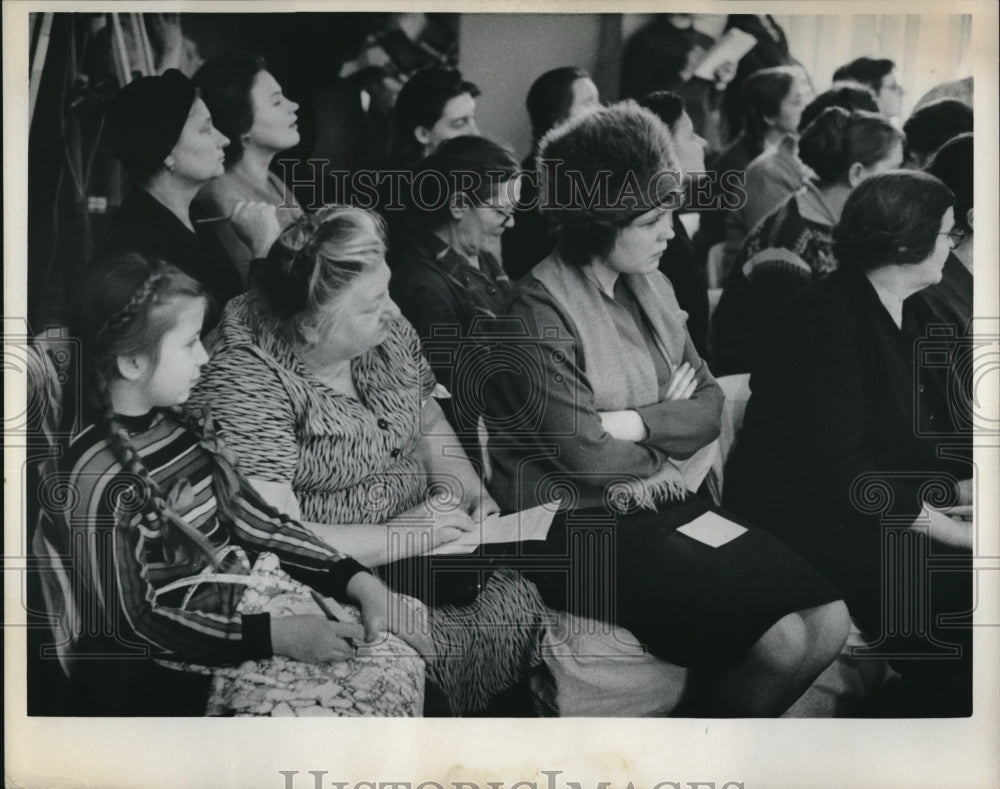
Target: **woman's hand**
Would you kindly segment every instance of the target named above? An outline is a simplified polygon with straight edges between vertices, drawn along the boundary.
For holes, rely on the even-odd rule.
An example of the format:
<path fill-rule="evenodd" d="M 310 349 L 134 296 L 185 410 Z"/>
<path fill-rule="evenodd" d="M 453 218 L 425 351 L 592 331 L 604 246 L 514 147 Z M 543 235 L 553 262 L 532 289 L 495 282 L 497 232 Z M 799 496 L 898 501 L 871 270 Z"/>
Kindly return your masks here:
<path fill-rule="evenodd" d="M 242 200 L 235 205 L 230 220 L 235 230 L 245 244 L 250 247 L 253 258 L 258 258 L 266 256 L 271 246 L 281 232 L 281 227 L 278 220 L 275 206 L 261 201 L 250 201 Z"/>
<path fill-rule="evenodd" d="M 973 524 L 969 521 L 965 521 L 954 518 L 944 512 L 925 506 L 914 526 L 921 524 L 925 518 L 928 525 L 928 535 L 933 539 L 951 546 L 971 551 L 973 546 Z"/>
<path fill-rule="evenodd" d="M 671 401 L 691 399 L 690 398 L 696 389 L 698 384 L 696 371 L 692 367 L 689 362 L 684 361 L 675 371 L 668 386 L 665 399 Z"/>
<path fill-rule="evenodd" d="M 501 510 L 499 505 L 486 490 L 484 486 L 480 484 L 477 489 L 469 492 L 463 504 L 463 509 L 468 513 L 473 524 L 478 524 L 487 518 L 499 515 Z"/>
<path fill-rule="evenodd" d="M 409 529 L 422 534 L 429 533 L 432 548 L 453 541 L 473 531 L 476 524 L 469 515 L 456 505 L 444 510 L 440 505 L 432 506 L 428 501 L 423 501 L 414 507 L 400 514 L 385 524 L 394 529 Z"/>
<path fill-rule="evenodd" d="M 723 90 L 732 80 L 735 76 L 739 65 L 733 61 L 725 61 L 716 68 L 714 74 L 715 83 L 718 90 Z"/>
<path fill-rule="evenodd" d="M 597 411 L 603 430 L 616 439 L 624 441 L 637 442 L 645 440 L 649 434 L 644 421 L 636 410 L 622 410 L 620 411 Z"/>
<path fill-rule="evenodd" d="M 318 615 L 297 615 L 271 618 L 271 636 L 273 653 L 304 662 L 319 663 L 348 660 L 355 656 L 357 650 L 350 642 L 364 637 L 366 629 L 360 624 L 335 622 Z"/>
<path fill-rule="evenodd" d="M 958 505 L 972 505 L 974 498 L 974 491 L 972 479 L 966 479 L 958 481 L 957 485 L 958 501 Z"/>
<path fill-rule="evenodd" d="M 357 603 L 361 611 L 366 644 L 372 644 L 381 640 L 386 632 L 393 632 L 423 655 L 431 653 L 430 626 L 426 608 L 417 601 L 389 590 L 380 580 L 367 573 L 359 573 L 352 578 L 347 587 L 348 596 Z"/>

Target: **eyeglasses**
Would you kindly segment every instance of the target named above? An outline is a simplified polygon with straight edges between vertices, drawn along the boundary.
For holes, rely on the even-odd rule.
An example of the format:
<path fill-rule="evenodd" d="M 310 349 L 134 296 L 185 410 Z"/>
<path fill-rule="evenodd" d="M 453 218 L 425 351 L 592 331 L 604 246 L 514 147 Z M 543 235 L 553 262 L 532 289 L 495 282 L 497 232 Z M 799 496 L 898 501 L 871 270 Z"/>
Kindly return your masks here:
<path fill-rule="evenodd" d="M 507 209 L 503 209 L 493 206 L 489 206 L 490 209 L 503 218 L 502 226 L 505 226 L 514 221 L 515 208 L 513 206 Z"/>
<path fill-rule="evenodd" d="M 949 245 L 952 250 L 958 247 L 966 237 L 966 233 L 961 231 L 949 231 L 937 234 L 940 235 L 947 236 Z"/>

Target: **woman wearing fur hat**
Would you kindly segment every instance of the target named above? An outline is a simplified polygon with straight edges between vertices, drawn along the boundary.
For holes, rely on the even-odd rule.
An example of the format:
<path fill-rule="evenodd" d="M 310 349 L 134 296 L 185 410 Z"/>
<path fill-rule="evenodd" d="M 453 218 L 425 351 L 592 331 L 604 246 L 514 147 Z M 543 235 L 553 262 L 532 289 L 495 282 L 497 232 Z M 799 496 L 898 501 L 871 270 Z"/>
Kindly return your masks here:
<path fill-rule="evenodd" d="M 721 544 L 698 532 L 720 513 L 705 500 L 688 494 L 702 485 L 719 431 L 723 394 L 685 331 L 686 318 L 657 264 L 672 235 L 672 212 L 679 196 L 681 175 L 668 129 L 652 113 L 629 101 L 587 114 L 550 132 L 542 141 L 539 161 L 542 207 L 558 228 L 557 248 L 519 283 L 509 311 L 523 322 L 537 374 L 511 363 L 509 342 L 498 360 L 487 397 L 493 474 L 490 489 L 503 509 L 520 509 L 559 498 L 570 523 L 578 515 L 613 521 L 615 589 L 587 591 L 594 596 L 615 601 L 617 623 L 629 629 L 657 656 L 692 668 L 686 695 L 673 714 L 778 715 L 792 704 L 839 652 L 847 636 L 848 616 L 835 591 L 797 556 L 756 526 L 730 524 L 739 535 Z M 676 530 L 687 524 L 694 538 Z"/>
<path fill-rule="evenodd" d="M 195 231 L 189 212 L 192 201 L 204 184 L 223 174 L 224 149 L 230 141 L 213 126 L 211 116 L 192 82 L 177 69 L 170 69 L 158 76 L 140 77 L 122 88 L 113 98 L 107 112 L 106 129 L 111 148 L 131 177 L 135 186 L 112 219 L 101 252 L 105 255 L 135 251 L 171 263 L 201 283 L 213 300 L 215 316 L 227 300 L 244 291 L 240 276 L 215 238 Z M 247 242 L 256 258 L 264 256 L 280 229 L 272 206 L 244 201 L 236 205 L 229 220 Z M 215 322 L 211 316 L 205 323 L 209 327 Z"/>

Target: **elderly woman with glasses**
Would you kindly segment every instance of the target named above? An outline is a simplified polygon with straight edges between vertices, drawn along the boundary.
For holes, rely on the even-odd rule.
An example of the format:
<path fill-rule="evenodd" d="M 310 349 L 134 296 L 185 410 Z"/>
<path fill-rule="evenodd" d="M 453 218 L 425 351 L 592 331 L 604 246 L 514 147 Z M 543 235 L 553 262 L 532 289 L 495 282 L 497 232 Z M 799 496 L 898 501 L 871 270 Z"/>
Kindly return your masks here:
<path fill-rule="evenodd" d="M 930 334 L 916 317 L 914 296 L 939 282 L 955 238 L 954 195 L 941 181 L 925 173 L 891 170 L 869 176 L 849 194 L 832 235 L 838 270 L 806 288 L 784 305 L 753 371 L 751 400 L 726 473 L 726 505 L 765 524 L 813 563 L 837 586 L 862 630 L 875 637 L 903 680 L 903 713 L 936 716 L 971 714 L 971 633 L 962 616 L 972 610 L 970 565 L 974 526 L 967 521 L 972 503 L 967 441 L 951 422 L 963 404 L 955 391 L 941 386 L 940 370 L 960 363 L 955 335 Z M 931 572 L 935 564 L 949 572 Z"/>
<path fill-rule="evenodd" d="M 422 163 L 415 177 L 410 210 L 414 238 L 393 273 L 390 289 L 394 300 L 421 337 L 437 381 L 449 391 L 452 397 L 442 400 L 442 408 L 472 459 L 479 459 L 477 432 L 481 399 L 463 385 L 482 358 L 471 335 L 477 320 L 498 316 L 513 289 L 500 260 L 491 252 L 506 229 L 513 225 L 513 211 L 522 189 L 516 160 L 508 149 L 482 136 L 464 136 L 447 140 Z"/>

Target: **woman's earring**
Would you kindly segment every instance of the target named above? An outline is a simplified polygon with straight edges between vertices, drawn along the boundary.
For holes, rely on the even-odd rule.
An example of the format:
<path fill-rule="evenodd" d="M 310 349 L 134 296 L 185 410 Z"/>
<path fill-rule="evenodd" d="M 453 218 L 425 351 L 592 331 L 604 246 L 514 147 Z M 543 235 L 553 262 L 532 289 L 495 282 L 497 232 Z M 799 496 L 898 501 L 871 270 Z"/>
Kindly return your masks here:
<path fill-rule="evenodd" d="M 170 172 L 174 171 L 175 167 L 175 161 L 172 156 L 168 156 L 164 161 L 164 165 Z"/>

